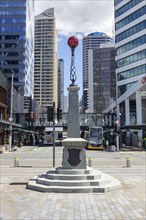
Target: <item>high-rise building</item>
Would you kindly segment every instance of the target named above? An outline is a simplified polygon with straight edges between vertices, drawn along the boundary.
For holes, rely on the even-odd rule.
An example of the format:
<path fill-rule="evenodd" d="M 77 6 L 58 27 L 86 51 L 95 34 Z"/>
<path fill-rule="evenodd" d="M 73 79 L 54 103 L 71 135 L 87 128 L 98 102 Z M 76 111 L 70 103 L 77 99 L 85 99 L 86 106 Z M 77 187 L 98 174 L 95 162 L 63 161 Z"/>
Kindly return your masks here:
<path fill-rule="evenodd" d="M 99 48 L 101 43 L 110 42 L 114 41 L 113 40 L 113 39 L 104 33 L 100 32 L 94 32 L 96 33 L 92 33 L 84 37 L 83 38 L 83 112 L 85 112 L 88 108 L 88 100 L 89 84 L 89 80 L 90 74 L 88 70 L 89 63 L 88 59 L 88 53 L 90 49 L 94 49 Z"/>
<path fill-rule="evenodd" d="M 14 85 L 17 90 L 23 94 L 27 96 L 32 96 L 33 94 L 34 67 L 34 9 L 34 0 L 0 0 L 0 67 L 6 74 L 8 78 L 11 78 L 12 74 L 14 74 Z"/>
<path fill-rule="evenodd" d="M 117 106 L 115 102 L 111 107 L 106 110 L 106 112 L 110 111 L 113 106 L 117 108 L 117 113 L 120 113 L 122 120 L 120 120 L 121 125 L 132 126 L 132 125 L 137 126 L 142 129 L 143 127 L 142 125 L 146 124 L 146 0 L 135 0 L 131 1 L 119 0 L 114 0 L 115 10 L 115 36 L 116 58 L 116 67 L 117 89 Z M 139 137 L 143 136 L 141 130 L 139 133 Z"/>
<path fill-rule="evenodd" d="M 63 59 L 59 59 L 58 62 L 58 105 L 61 110 L 62 108 L 63 113 L 64 111 L 64 63 Z"/>
<path fill-rule="evenodd" d="M 35 48 L 34 69 L 34 96 L 41 106 L 45 107 L 48 106 L 52 106 L 54 101 L 56 104 L 56 108 L 58 104 L 58 68 L 57 47 L 57 37 L 55 21 L 54 8 L 50 8 L 35 17 Z"/>
<path fill-rule="evenodd" d="M 89 101 L 89 107 L 87 111 L 90 113 L 94 112 L 98 114 L 101 114 L 105 108 L 106 109 L 111 103 L 112 100 L 113 102 L 116 98 L 116 87 L 115 66 L 115 48 L 114 44 L 110 43 L 106 44 L 100 44 L 100 48 L 94 49 L 90 49 L 88 53 L 88 71 L 90 74 L 88 86 L 89 89 L 88 93 Z"/>
<path fill-rule="evenodd" d="M 68 96 L 64 96 L 64 100 L 63 113 L 67 113 L 68 111 Z"/>

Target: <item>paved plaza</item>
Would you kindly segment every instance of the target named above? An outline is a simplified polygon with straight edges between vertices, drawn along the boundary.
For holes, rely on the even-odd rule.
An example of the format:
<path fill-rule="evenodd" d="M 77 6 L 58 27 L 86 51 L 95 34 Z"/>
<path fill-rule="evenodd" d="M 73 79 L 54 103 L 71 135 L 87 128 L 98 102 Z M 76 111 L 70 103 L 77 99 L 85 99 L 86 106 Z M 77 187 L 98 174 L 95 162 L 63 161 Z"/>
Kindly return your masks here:
<path fill-rule="evenodd" d="M 112 220 L 139 220 L 137 219 L 146 220 L 146 190 L 145 192 L 146 184 L 146 152 L 134 151 L 109 152 L 93 151 L 87 150 L 87 161 L 90 156 L 92 159 L 92 167 L 117 178 L 121 181 L 122 189 L 104 193 L 43 193 L 27 189 L 26 185 L 31 178 L 49 170 L 52 169 L 53 163 L 53 151 L 52 147 L 37 147 L 29 146 L 20 148 L 13 152 L 6 152 L 0 155 L 1 170 L 0 207 L 0 220 L 11 220 L 15 219 L 22 220 L 26 219 L 39 220 L 51 219 L 52 220 L 76 220 L 80 219 L 84 220 L 88 219 L 93 220 L 103 220 L 107 219 Z M 62 161 L 62 156 L 63 148 L 59 146 L 55 148 L 55 166 L 60 168 Z M 19 167 L 14 167 L 14 158 L 19 156 Z M 126 157 L 130 158 L 131 167 L 126 167 Z"/>

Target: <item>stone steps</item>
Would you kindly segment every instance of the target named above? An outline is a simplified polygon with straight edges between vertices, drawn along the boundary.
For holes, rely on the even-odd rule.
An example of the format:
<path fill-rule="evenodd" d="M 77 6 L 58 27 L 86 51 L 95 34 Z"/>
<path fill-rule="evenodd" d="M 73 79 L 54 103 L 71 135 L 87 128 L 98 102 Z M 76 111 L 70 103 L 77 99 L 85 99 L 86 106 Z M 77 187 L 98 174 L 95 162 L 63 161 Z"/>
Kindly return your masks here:
<path fill-rule="evenodd" d="M 118 180 L 114 178 L 112 178 L 110 184 L 106 184 L 102 186 L 70 186 L 51 186 L 39 184 L 32 180 L 28 182 L 27 188 L 30 189 L 42 192 L 48 192 L 65 193 L 94 193 L 92 192 L 102 193 L 113 190 L 120 189 L 121 187 Z"/>
<path fill-rule="evenodd" d="M 92 167 L 88 167 L 85 169 L 64 169 L 63 167 L 60 167 L 56 168 L 56 173 L 61 174 L 75 175 L 76 174 L 80 175 L 81 174 L 89 174 L 93 172 L 93 168 Z"/>
<path fill-rule="evenodd" d="M 48 179 L 44 176 L 44 173 L 43 175 L 38 177 L 36 181 L 37 183 L 47 185 L 54 186 L 58 186 L 56 185 L 61 186 L 97 186 L 107 184 L 111 182 L 109 177 L 105 174 L 102 174 L 102 177 L 100 179 L 96 180 L 97 179 L 93 180 L 87 180 L 89 179 L 81 180 L 71 180 L 67 179 L 67 176 L 66 179 L 68 180 L 64 180 Z"/>
<path fill-rule="evenodd" d="M 46 174 L 46 178 L 56 180 L 92 180 L 101 178 L 101 172 L 99 171 L 92 171 L 92 173 L 90 174 L 73 174 L 75 175 L 71 174 L 58 174 L 54 171 L 52 172 L 48 171 Z"/>
<path fill-rule="evenodd" d="M 46 173 L 37 176 L 30 180 L 28 184 L 27 183 L 27 188 L 42 192 L 50 192 L 71 193 L 80 193 L 101 192 L 105 192 L 121 188 L 121 185 L 119 180 L 115 178 L 103 173 L 100 171 L 87 167 L 87 169 L 70 169 L 56 168 L 56 170 L 51 170 Z"/>

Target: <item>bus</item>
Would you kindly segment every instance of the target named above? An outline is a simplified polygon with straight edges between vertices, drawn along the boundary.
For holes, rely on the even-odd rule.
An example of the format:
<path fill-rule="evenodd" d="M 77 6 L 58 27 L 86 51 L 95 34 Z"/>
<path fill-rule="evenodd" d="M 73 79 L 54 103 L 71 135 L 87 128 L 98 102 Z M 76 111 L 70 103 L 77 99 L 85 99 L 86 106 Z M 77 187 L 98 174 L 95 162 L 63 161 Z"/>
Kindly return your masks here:
<path fill-rule="evenodd" d="M 104 150 L 106 148 L 103 145 L 103 128 L 98 126 L 90 126 L 89 129 L 89 134 L 87 148 L 88 149 Z"/>

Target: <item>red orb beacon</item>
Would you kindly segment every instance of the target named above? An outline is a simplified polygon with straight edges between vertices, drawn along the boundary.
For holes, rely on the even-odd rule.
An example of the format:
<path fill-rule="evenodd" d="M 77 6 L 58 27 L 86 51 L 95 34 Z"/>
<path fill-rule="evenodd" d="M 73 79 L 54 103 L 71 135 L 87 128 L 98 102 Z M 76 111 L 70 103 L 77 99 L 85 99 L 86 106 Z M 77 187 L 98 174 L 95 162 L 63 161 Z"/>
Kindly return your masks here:
<path fill-rule="evenodd" d="M 77 37 L 73 36 L 71 36 L 68 40 L 68 45 L 70 48 L 74 48 L 78 46 L 78 41 Z"/>

